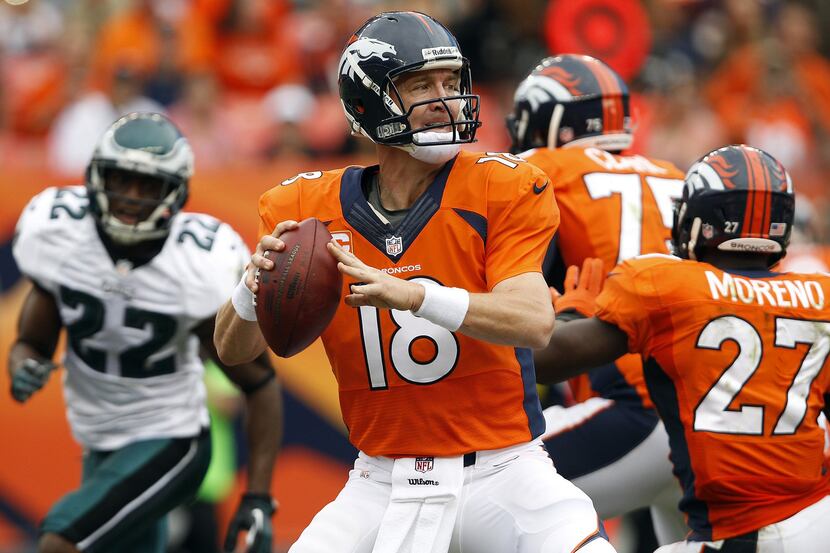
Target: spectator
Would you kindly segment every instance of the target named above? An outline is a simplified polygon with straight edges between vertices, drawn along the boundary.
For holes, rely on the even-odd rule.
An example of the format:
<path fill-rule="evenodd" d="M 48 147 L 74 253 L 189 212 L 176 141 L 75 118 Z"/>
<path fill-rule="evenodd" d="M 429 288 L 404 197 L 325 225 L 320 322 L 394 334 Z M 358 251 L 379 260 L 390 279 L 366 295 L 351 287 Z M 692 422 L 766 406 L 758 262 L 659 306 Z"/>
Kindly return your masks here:
<path fill-rule="evenodd" d="M 81 176 L 95 147 L 96 142 L 105 129 L 121 115 L 132 112 L 163 112 L 163 108 L 156 102 L 142 95 L 144 76 L 134 68 L 123 66 L 116 70 L 112 76 L 111 86 L 107 87 L 109 93 L 99 90 L 92 90 L 64 108 L 57 118 L 50 132 L 48 148 L 49 165 L 52 169 L 67 176 Z"/>

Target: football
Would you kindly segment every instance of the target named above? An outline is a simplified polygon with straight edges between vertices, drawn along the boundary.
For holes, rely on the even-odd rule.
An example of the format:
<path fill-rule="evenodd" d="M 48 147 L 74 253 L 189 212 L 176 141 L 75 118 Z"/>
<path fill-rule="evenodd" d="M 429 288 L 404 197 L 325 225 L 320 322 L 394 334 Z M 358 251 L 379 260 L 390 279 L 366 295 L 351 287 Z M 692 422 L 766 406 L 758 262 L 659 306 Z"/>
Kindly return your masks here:
<path fill-rule="evenodd" d="M 259 287 L 256 296 L 257 321 L 263 335 L 271 349 L 280 357 L 291 357 L 307 347 L 322 334 L 333 318 L 341 299 L 342 276 L 337 267 L 337 261 L 327 250 L 326 245 L 332 238 L 324 224 L 316 218 L 308 218 L 299 223 L 298 228 L 285 233 L 279 238 L 287 245 L 282 252 L 266 251 L 265 255 L 275 263 L 272 271 L 259 270 Z"/>

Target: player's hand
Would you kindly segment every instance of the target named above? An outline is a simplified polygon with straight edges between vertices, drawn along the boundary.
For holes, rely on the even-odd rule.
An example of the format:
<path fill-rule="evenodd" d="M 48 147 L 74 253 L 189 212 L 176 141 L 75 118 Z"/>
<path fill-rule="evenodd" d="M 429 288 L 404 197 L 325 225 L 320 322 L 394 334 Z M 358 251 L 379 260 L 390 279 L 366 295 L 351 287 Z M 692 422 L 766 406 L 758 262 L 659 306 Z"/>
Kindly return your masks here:
<path fill-rule="evenodd" d="M 236 549 L 237 542 L 242 531 L 247 531 L 244 552 L 249 553 L 271 553 L 273 532 L 271 519 L 277 508 L 276 503 L 269 494 L 246 493 L 242 497 L 238 508 L 230 524 L 223 548 L 225 553 L 233 553 Z"/>
<path fill-rule="evenodd" d="M 285 243 L 279 238 L 283 233 L 297 228 L 299 223 L 292 220 L 286 220 L 278 224 L 272 234 L 263 236 L 258 243 L 255 252 L 251 255 L 251 260 L 247 267 L 246 278 L 246 286 L 255 294 L 258 290 L 258 272 L 261 270 L 272 270 L 275 264 L 264 256 L 265 250 L 282 251 L 285 247 Z"/>
<path fill-rule="evenodd" d="M 338 270 L 345 275 L 354 279 L 356 283 L 350 286 L 351 293 L 345 297 L 346 304 L 352 307 L 371 306 L 384 309 L 409 310 L 416 309 L 421 305 L 424 295 L 424 289 L 423 285 L 394 277 L 364 263 L 352 253 L 346 251 L 334 241 L 330 241 L 328 245 L 329 252 L 338 260 Z"/>
<path fill-rule="evenodd" d="M 29 399 L 31 395 L 42 388 L 48 380 L 51 373 L 56 367 L 56 364 L 47 359 L 38 360 L 33 358 L 25 358 L 15 369 L 11 384 L 11 395 L 18 402 L 23 403 Z"/>
<path fill-rule="evenodd" d="M 555 299 L 554 308 L 557 313 L 575 311 L 586 317 L 592 317 L 596 311 L 596 298 L 599 294 L 606 276 L 602 260 L 595 258 L 585 258 L 581 270 L 575 265 L 568 268 L 564 283 L 564 293 L 559 297 Z"/>

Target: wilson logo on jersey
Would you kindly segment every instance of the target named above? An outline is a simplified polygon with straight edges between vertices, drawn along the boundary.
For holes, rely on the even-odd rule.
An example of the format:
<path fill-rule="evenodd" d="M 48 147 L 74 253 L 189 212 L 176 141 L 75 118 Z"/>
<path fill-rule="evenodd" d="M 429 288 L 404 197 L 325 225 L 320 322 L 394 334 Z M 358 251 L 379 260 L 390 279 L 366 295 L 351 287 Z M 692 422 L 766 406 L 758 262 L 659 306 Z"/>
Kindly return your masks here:
<path fill-rule="evenodd" d="M 401 236 L 393 236 L 385 239 L 386 246 L 386 251 L 388 255 L 392 256 L 396 256 L 401 254 L 403 250 L 403 244 Z"/>
<path fill-rule="evenodd" d="M 416 457 L 415 462 L 415 470 L 418 472 L 425 473 L 432 470 L 434 466 L 434 457 Z"/>
<path fill-rule="evenodd" d="M 408 481 L 409 485 L 416 486 L 436 486 L 440 485 L 438 481 L 425 479 L 421 478 L 409 478 Z"/>

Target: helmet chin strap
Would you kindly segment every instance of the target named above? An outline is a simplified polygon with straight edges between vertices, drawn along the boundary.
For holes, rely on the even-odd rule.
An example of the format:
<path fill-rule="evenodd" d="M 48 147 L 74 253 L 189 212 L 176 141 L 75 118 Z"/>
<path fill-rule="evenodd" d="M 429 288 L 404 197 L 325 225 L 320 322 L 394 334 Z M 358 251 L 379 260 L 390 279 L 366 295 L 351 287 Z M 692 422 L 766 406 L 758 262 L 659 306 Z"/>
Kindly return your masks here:
<path fill-rule="evenodd" d="M 461 144 L 433 144 L 436 142 L 446 142 L 454 139 L 454 132 L 431 132 L 425 131 L 414 134 L 412 138 L 413 142 L 410 144 L 397 147 L 406 151 L 414 158 L 425 163 L 437 165 L 445 163 L 457 155 L 460 152 Z"/>
<path fill-rule="evenodd" d="M 690 232 L 690 237 L 687 248 L 688 252 L 688 256 L 690 260 L 697 261 L 695 253 L 695 249 L 702 224 L 701 218 L 697 217 L 693 220 Z"/>
<path fill-rule="evenodd" d="M 558 140 L 558 134 L 559 128 L 564 111 L 564 106 L 558 102 L 554 108 L 549 125 L 547 140 L 547 147 L 550 149 L 556 149 Z"/>

